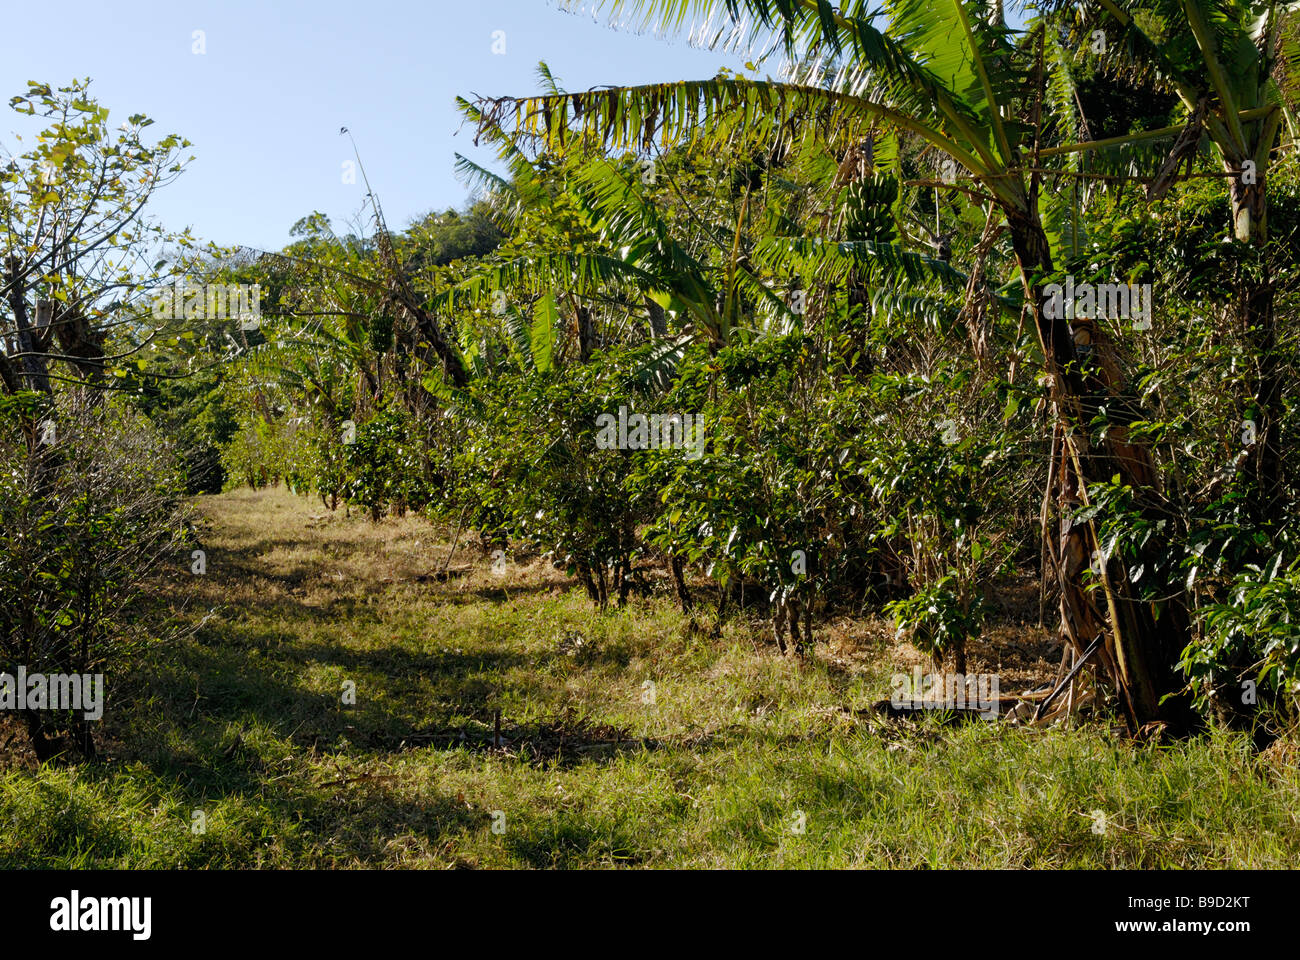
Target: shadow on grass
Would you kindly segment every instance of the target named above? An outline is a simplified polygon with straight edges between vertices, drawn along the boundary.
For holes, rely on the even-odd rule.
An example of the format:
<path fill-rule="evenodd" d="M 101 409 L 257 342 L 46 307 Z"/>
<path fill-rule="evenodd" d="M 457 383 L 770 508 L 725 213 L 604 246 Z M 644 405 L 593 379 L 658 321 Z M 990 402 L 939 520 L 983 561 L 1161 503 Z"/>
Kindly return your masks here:
<path fill-rule="evenodd" d="M 351 781 L 336 785 L 261 776 L 261 768 L 237 757 L 222 760 L 210 769 L 211 779 L 186 779 L 184 765 L 161 765 L 124 782 L 120 768 L 90 764 L 40 779 L 12 777 L 0 792 L 0 813 L 22 842 L 15 845 L 0 837 L 0 868 L 100 868 L 113 866 L 195 868 L 374 863 L 397 859 L 391 846 L 416 840 L 434 848 L 491 828 L 490 814 L 470 808 L 460 796 L 449 793 L 400 794 L 377 783 Z M 204 811 L 204 830 L 192 830 L 195 812 Z M 170 805 L 169 816 L 156 813 L 158 803 Z"/>
<path fill-rule="evenodd" d="M 506 848 L 511 855 L 531 867 L 542 869 L 566 869 L 608 865 L 635 866 L 643 860 L 644 835 L 638 837 L 625 822 L 592 818 L 588 815 L 567 811 L 540 822 L 530 823 L 514 831 L 508 830 L 504 838 Z"/>

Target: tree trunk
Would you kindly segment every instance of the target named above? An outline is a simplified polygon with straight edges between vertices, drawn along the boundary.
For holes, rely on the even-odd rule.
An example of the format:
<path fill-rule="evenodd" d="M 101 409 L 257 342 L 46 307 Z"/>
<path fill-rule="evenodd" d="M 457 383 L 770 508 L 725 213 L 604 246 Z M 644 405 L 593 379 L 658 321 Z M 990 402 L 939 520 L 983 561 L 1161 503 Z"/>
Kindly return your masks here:
<path fill-rule="evenodd" d="M 46 360 L 47 349 L 42 340 L 41 331 L 33 327 L 29 318 L 26 296 L 27 289 L 23 274 L 23 264 L 17 256 L 10 256 L 6 263 L 9 290 L 8 297 L 15 324 L 15 336 L 20 354 L 17 365 L 26 381 L 23 385 L 25 389 L 43 392 L 48 396 L 52 395 Z"/>
<path fill-rule="evenodd" d="M 597 588 L 590 566 L 583 561 L 578 561 L 575 565 L 579 578 L 593 603 L 599 604 L 600 600 L 600 594 Z"/>
<path fill-rule="evenodd" d="M 1268 241 L 1265 175 L 1261 169 L 1255 183 L 1246 185 L 1238 175 L 1229 178 L 1234 235 L 1238 241 L 1249 243 L 1260 256 L 1260 263 L 1249 257 L 1241 268 L 1238 295 L 1238 318 L 1240 334 L 1258 363 L 1253 399 L 1255 432 L 1254 442 L 1249 448 L 1245 469 L 1249 508 L 1258 522 L 1266 525 L 1280 517 L 1283 502 L 1282 457 L 1280 432 L 1282 415 L 1282 369 L 1277 346 L 1273 280 L 1264 252 Z"/>
<path fill-rule="evenodd" d="M 49 762 L 59 755 L 58 744 L 56 740 L 47 735 L 42 718 L 39 711 L 28 709 L 23 711 L 23 716 L 29 737 L 29 742 L 38 761 L 42 765 Z"/>
<path fill-rule="evenodd" d="M 1105 636 L 1100 660 L 1116 689 L 1132 730 L 1159 719 L 1181 728 L 1192 721 L 1184 698 L 1161 703 L 1161 698 L 1177 689 L 1173 666 L 1187 639 L 1188 629 L 1181 596 L 1168 597 L 1158 617 L 1151 604 L 1139 600 L 1122 561 L 1100 556 L 1095 520 L 1077 521 L 1074 513 L 1090 504 L 1090 485 L 1118 474 L 1140 501 L 1152 504 L 1161 500 L 1157 472 L 1146 448 L 1129 440 L 1124 414 L 1137 414 L 1126 401 L 1117 354 L 1093 319 L 1070 319 L 1046 308 L 1047 295 L 1037 278 L 1053 272 L 1049 243 L 1035 211 L 1005 210 L 1028 299 L 1034 306 L 1034 317 L 1048 373 L 1054 413 L 1059 422 L 1063 441 L 1054 472 L 1060 530 L 1054 549 L 1060 588 L 1062 631 L 1080 655 L 1098 634 Z M 1113 423 L 1101 448 L 1090 446 L 1090 424 L 1104 403 Z M 1096 566 L 1106 609 L 1100 609 L 1087 587 L 1088 571 Z"/>
<path fill-rule="evenodd" d="M 683 565 L 679 557 L 676 554 L 669 552 L 669 565 L 675 589 L 683 614 L 689 614 L 692 602 L 689 590 L 685 580 Z"/>
<path fill-rule="evenodd" d="M 403 304 L 414 323 L 416 329 L 423 338 L 436 357 L 440 361 L 455 387 L 462 388 L 468 384 L 468 375 L 457 351 L 434 316 L 413 302 L 403 300 Z"/>
<path fill-rule="evenodd" d="M 595 331 L 590 309 L 585 306 L 577 305 L 575 321 L 577 330 L 580 358 L 581 362 L 587 363 L 595 346 Z"/>
<path fill-rule="evenodd" d="M 783 600 L 778 600 L 774 606 L 772 616 L 773 633 L 780 652 L 784 655 L 787 649 L 785 639 L 785 633 L 788 613 L 786 605 Z"/>
<path fill-rule="evenodd" d="M 668 336 L 668 324 L 665 310 L 654 300 L 647 296 L 644 300 L 648 313 L 652 336 L 658 340 Z"/>

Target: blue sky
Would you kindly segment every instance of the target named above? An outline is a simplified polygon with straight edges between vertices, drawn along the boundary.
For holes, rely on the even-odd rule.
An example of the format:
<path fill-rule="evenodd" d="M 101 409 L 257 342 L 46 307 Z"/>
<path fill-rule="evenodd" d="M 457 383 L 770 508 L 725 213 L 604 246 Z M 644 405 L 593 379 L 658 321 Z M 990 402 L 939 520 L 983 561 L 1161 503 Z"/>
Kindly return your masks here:
<path fill-rule="evenodd" d="M 152 130 L 179 133 L 193 142 L 194 162 L 184 176 L 155 196 L 152 213 L 171 229 L 190 225 L 202 239 L 274 250 L 287 242 L 290 225 L 316 209 L 328 214 L 341 233 L 362 207 L 364 186 L 343 184 L 342 163 L 352 158 L 351 145 L 338 131 L 346 125 L 355 137 L 367 173 L 394 229 L 429 210 L 462 205 L 467 190 L 453 175 L 453 154 L 458 151 L 487 164 L 492 152 L 474 149 L 472 128 L 460 129 L 454 96 L 534 93 L 536 62 L 544 59 L 567 88 L 711 77 L 724 65 L 739 68 L 740 58 L 608 29 L 587 18 L 564 13 L 542 0 L 369 0 L 230 0 L 218 2 L 66 0 L 58 5 L 10 4 L 0 45 L 0 93 L 5 103 L 32 79 L 62 85 L 74 77 L 91 77 L 93 94 L 112 111 L 114 123 L 137 111 L 156 119 Z M 0 122 L 0 142 L 17 153 L 13 132 L 25 130 L 24 120 L 8 112 Z M 493 32 L 505 32 L 505 55 L 493 54 Z M 203 30 L 204 54 L 193 53 L 196 30 Z"/>

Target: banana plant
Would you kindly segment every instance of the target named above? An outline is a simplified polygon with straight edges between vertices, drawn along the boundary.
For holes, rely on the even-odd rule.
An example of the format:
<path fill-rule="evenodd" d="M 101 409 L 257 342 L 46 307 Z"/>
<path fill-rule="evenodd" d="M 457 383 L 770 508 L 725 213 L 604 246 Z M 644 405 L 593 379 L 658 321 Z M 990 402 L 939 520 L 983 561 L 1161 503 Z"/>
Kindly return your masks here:
<path fill-rule="evenodd" d="M 1113 56 L 1101 58 L 1108 71 L 1145 72 L 1176 93 L 1190 118 L 1151 193 L 1163 191 L 1176 168 L 1204 137 L 1212 146 L 1227 181 L 1234 239 L 1252 250 L 1259 264 L 1246 270 L 1238 292 L 1241 329 L 1247 330 L 1260 361 L 1253 401 L 1256 438 L 1244 469 L 1257 517 L 1265 521 L 1277 517 L 1284 492 L 1281 471 L 1282 367 L 1277 342 L 1273 279 L 1268 260 L 1267 180 L 1275 146 L 1285 120 L 1293 132 L 1296 125 L 1277 77 L 1279 62 L 1293 69 L 1300 67 L 1300 40 L 1282 30 L 1287 17 L 1296 17 L 1300 2 L 1236 0 L 1085 0 L 1079 3 L 1059 1 L 1051 5 L 1080 38 L 1100 29 Z M 1108 144 L 1082 143 L 1048 149 L 1044 154 L 1089 150 Z"/>
<path fill-rule="evenodd" d="M 1093 601 L 1091 560 L 1101 552 L 1095 524 L 1072 519 L 1090 505 L 1089 487 L 1116 474 L 1150 503 L 1162 501 L 1159 479 L 1151 452 L 1125 429 L 1140 414 L 1127 388 L 1118 349 L 1095 321 L 1050 311 L 1044 286 L 1055 269 L 1053 244 L 1044 223 L 1045 160 L 1089 147 L 1051 141 L 1048 23 L 1036 20 L 1022 37 L 1007 28 L 998 11 L 973 0 L 892 0 L 877 14 L 860 0 L 832 4 L 829 0 L 612 0 L 594 4 L 661 30 L 680 30 L 690 20 L 720 42 L 762 39 L 753 30 L 776 30 L 789 57 L 804 65 L 827 57 L 844 65 L 817 84 L 818 70 L 801 70 L 804 83 L 722 78 L 482 101 L 485 119 L 549 149 L 562 149 L 567 142 L 594 140 L 615 151 L 702 142 L 724 143 L 733 135 L 754 138 L 855 136 L 870 124 L 884 124 L 918 138 L 966 173 L 945 187 L 996 207 L 1005 219 L 1042 353 L 1043 370 L 1056 414 L 1061 455 L 1052 472 L 1062 524 L 1052 552 L 1062 591 L 1062 631 L 1081 651 L 1099 634 L 1107 639 L 1099 655 L 1133 727 L 1159 718 L 1177 724 L 1187 718 L 1186 704 L 1169 694 L 1178 686 L 1171 667 L 1187 638 L 1187 623 L 1179 596 L 1159 606 L 1141 601 L 1123 566 L 1114 560 L 1100 562 L 1101 605 Z M 1252 145 L 1257 157 L 1272 121 L 1244 109 L 1235 98 L 1224 101 L 1217 123 L 1230 132 L 1264 118 L 1257 140 L 1238 137 L 1238 162 Z M 1134 144 L 1173 137 L 1179 131 L 1161 128 L 1118 138 Z M 1099 418 L 1110 422 L 1097 442 L 1091 427 Z"/>
<path fill-rule="evenodd" d="M 676 235 L 632 167 L 599 157 L 577 165 L 566 174 L 565 193 L 584 221 L 585 235 L 592 240 L 580 248 L 559 238 L 550 238 L 549 249 L 539 253 L 534 247 L 479 271 L 443 293 L 432 307 L 440 311 L 514 297 L 532 299 L 543 312 L 550 310 L 557 298 L 590 299 L 622 290 L 627 302 L 645 301 L 677 321 L 675 330 L 663 329 L 664 348 L 653 351 L 651 361 L 681 356 L 682 346 L 696 338 L 716 348 L 727 344 L 736 330 L 749 324 L 788 331 L 796 320 L 788 305 L 750 268 L 741 252 L 744 203 L 740 223 L 726 225 L 725 248 L 712 260 L 693 252 Z M 524 342 L 522 319 L 509 320 L 516 312 L 506 309 L 512 340 Z M 539 344 L 537 319 L 527 339 L 533 349 Z M 555 330 L 553 322 L 541 329 Z"/>

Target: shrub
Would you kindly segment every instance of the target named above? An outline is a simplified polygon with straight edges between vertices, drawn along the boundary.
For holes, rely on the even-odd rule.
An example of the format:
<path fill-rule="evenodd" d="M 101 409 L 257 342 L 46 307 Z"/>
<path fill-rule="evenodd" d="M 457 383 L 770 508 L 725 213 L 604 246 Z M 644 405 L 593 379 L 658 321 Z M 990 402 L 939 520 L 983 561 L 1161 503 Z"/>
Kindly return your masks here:
<path fill-rule="evenodd" d="M 56 418 L 38 394 L 19 394 L 0 399 L 0 670 L 13 674 L 20 664 L 31 674 L 109 674 L 148 640 L 130 615 L 147 580 L 164 565 L 189 562 L 182 552 L 185 528 L 181 512 L 184 478 L 173 448 L 160 439 L 144 416 L 106 402 L 92 408 L 68 403 Z M 94 756 L 93 738 L 82 714 L 27 709 L 23 714 L 38 758 L 46 761 L 61 751 L 56 738 L 67 731 L 82 756 Z"/>

